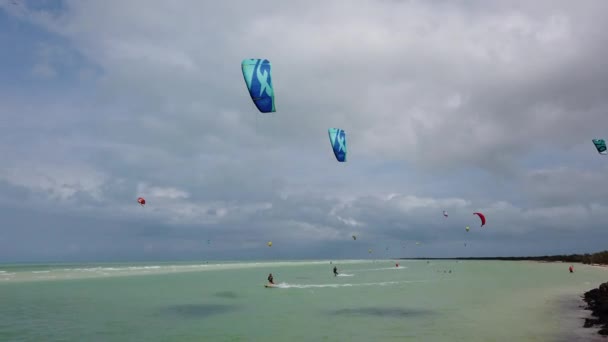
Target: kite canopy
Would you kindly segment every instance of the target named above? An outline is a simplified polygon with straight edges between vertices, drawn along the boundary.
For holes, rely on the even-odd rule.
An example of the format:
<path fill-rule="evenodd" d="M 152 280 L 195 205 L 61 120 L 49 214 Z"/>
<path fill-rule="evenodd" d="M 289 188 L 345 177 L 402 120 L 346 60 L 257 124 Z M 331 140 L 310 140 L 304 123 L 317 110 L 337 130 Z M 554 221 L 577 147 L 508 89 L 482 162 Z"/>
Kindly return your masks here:
<path fill-rule="evenodd" d="M 602 155 L 608 155 L 606 143 L 604 139 L 592 139 L 593 142 L 599 154 L 600 153 Z"/>
<path fill-rule="evenodd" d="M 356 240 L 358 238 L 354 235 L 352 235 L 353 240 Z"/>
<path fill-rule="evenodd" d="M 242 61 L 242 70 L 243 76 L 251 98 L 260 112 L 265 113 L 276 112 L 271 73 L 271 63 L 265 59 L 246 59 Z"/>
<path fill-rule="evenodd" d="M 272 246 L 272 242 L 270 241 L 266 244 L 270 247 Z"/>
<path fill-rule="evenodd" d="M 335 128 L 328 129 L 330 143 L 332 146 L 333 151 L 336 158 L 339 162 L 346 162 L 347 152 L 345 131 L 341 129 Z"/>
<path fill-rule="evenodd" d="M 143 197 L 139 197 L 137 200 L 137 201 L 140 205 L 144 206 L 146 202 L 144 198 Z"/>
<path fill-rule="evenodd" d="M 485 217 L 482 213 L 476 212 L 472 214 L 477 215 L 480 217 L 481 221 L 481 227 L 483 227 L 485 225 L 486 221 Z"/>
<path fill-rule="evenodd" d="M 444 218 L 445 216 L 447 219 L 448 215 L 447 211 L 443 211 Z"/>
<path fill-rule="evenodd" d="M 466 226 L 465 230 L 466 230 L 468 233 L 470 229 L 469 226 Z"/>

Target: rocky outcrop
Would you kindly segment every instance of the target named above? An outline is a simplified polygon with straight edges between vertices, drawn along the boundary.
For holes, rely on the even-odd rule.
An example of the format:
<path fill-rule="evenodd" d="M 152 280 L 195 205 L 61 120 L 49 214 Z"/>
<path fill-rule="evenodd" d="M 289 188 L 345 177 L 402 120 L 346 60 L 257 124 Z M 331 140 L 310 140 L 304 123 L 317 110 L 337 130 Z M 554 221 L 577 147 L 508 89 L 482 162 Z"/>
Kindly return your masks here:
<path fill-rule="evenodd" d="M 598 288 L 589 291 L 584 294 L 584 300 L 587 304 L 586 309 L 592 311 L 593 318 L 588 318 L 585 320 L 584 327 L 594 327 L 601 324 L 601 328 L 599 332 L 602 335 L 608 335 L 608 283 L 603 283 Z"/>

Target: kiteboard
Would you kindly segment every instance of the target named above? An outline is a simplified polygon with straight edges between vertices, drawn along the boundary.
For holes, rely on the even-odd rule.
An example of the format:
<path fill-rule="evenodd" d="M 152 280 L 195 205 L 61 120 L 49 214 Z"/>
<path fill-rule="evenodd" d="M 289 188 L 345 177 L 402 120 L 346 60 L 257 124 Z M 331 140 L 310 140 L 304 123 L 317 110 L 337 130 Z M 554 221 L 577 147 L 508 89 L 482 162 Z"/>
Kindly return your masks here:
<path fill-rule="evenodd" d="M 278 287 L 274 284 L 265 284 L 264 287 L 267 288 L 273 288 Z"/>

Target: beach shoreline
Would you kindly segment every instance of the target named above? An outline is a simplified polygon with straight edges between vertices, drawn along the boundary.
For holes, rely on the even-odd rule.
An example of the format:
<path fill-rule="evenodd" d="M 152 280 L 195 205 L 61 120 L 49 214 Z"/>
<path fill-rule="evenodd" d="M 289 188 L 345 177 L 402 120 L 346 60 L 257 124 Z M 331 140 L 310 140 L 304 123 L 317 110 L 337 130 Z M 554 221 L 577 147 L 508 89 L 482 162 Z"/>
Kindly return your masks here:
<path fill-rule="evenodd" d="M 595 342 L 606 341 L 604 336 L 598 334 L 599 327 L 585 327 L 584 322 L 588 319 L 593 317 L 590 311 L 585 309 L 586 305 L 584 298 L 576 293 L 569 293 L 561 295 L 554 299 L 558 309 L 558 313 L 552 312 L 546 313 L 552 315 L 557 314 L 556 318 L 558 321 L 559 329 L 557 329 L 553 340 L 558 342 L 583 341 Z"/>
<path fill-rule="evenodd" d="M 569 319 L 573 320 L 577 320 L 577 325 L 603 341 L 608 334 L 608 282 L 600 284 L 598 288 L 591 289 L 578 296 L 576 305 L 567 309 Z M 451 260 L 474 261 L 520 261 L 538 263 L 554 263 L 589 266 L 597 269 L 608 270 L 608 264 L 592 263 L 585 263 L 581 261 L 565 260 L 545 260 L 552 257 L 491 257 L 485 258 L 481 258 L 413 258 L 417 260 Z M 580 335 L 585 335 L 588 341 L 589 337 L 587 333 L 579 332 Z M 583 320 L 582 326 L 579 320 Z M 399 258 L 402 260 L 410 258 Z M 590 330 L 595 330 L 595 332 L 589 331 Z"/>

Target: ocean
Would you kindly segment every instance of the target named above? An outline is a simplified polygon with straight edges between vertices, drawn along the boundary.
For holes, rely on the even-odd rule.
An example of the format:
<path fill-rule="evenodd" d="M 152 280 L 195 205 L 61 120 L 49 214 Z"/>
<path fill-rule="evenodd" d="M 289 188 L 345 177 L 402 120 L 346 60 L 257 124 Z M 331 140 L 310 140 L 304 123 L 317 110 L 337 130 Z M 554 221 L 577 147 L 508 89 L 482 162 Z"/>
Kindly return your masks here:
<path fill-rule="evenodd" d="M 608 269 L 575 264 L 575 272 L 570 274 L 566 263 L 513 262 L 509 261 L 323 260 L 319 261 L 154 263 L 21 265 L 0 265 L 0 341 L 381 341 L 585 341 L 602 340 L 593 329 L 582 329 L 584 316 L 589 313 L 580 309 L 582 293 L 608 280 Z M 264 288 L 269 273 L 273 274 L 277 288 Z M 335 265 L 340 275 L 335 277 L 331 271 Z"/>

